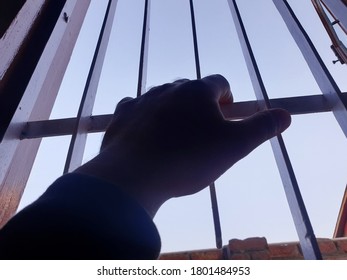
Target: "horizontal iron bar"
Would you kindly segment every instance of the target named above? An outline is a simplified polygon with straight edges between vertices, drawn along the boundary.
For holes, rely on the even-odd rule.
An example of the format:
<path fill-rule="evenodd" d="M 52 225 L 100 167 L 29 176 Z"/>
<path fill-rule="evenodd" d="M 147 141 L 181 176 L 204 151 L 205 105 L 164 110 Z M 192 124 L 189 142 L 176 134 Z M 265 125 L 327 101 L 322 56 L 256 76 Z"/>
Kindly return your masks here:
<path fill-rule="evenodd" d="M 273 0 L 274 3 L 288 29 L 302 54 L 318 86 L 328 102 L 331 103 L 332 111 L 341 129 L 347 138 L 347 108 L 346 104 L 343 100 L 342 93 L 334 79 L 324 63 L 312 41 L 297 17 L 287 0 Z"/>
<path fill-rule="evenodd" d="M 282 108 L 287 110 L 293 115 L 326 112 L 332 111 L 328 103 L 323 95 L 313 95 L 309 96 L 304 96 L 270 99 L 271 107 L 274 108 Z M 34 121 L 28 122 L 21 136 L 21 139 L 29 139 L 58 136 L 71 135 L 75 126 L 76 118 L 72 118 L 58 119 L 50 120 Z M 244 101 L 242 102 L 237 102 L 231 105 L 222 106 L 223 115 L 228 119 L 238 119 L 247 117 L 259 111 L 258 101 Z M 97 115 L 89 117 L 88 133 L 102 132 L 106 130 L 107 126 L 111 120 L 113 115 L 111 114 L 104 115 Z M 346 95 L 344 94 L 344 103 L 347 103 Z"/>

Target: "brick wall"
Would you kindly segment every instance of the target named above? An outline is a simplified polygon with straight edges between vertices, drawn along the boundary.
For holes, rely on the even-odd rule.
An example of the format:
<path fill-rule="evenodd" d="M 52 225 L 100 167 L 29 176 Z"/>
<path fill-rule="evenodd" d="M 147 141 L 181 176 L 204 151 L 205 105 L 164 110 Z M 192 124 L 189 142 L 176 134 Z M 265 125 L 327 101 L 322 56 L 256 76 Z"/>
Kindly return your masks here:
<path fill-rule="evenodd" d="M 301 260 L 303 257 L 299 242 L 278 243 L 268 244 L 266 238 L 262 237 L 256 237 L 254 238 L 249 238 L 244 240 L 234 239 L 230 240 L 228 244 L 221 249 L 216 249 L 198 250 L 181 252 L 163 253 L 160 257 L 161 260 L 221 260 L 225 259 L 236 260 Z M 330 239 L 324 238 L 318 238 L 318 243 L 324 260 L 347 260 L 347 237 L 343 238 Z"/>

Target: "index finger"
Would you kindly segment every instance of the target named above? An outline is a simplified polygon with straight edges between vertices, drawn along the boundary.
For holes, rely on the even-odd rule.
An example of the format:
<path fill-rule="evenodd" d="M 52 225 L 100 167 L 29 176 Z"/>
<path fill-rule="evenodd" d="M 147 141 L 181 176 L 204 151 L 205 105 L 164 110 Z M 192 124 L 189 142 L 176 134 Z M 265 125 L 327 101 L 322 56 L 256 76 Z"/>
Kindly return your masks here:
<path fill-rule="evenodd" d="M 219 74 L 214 74 L 216 75 L 210 75 L 203 78 L 201 80 L 205 83 L 211 88 L 213 93 L 215 94 L 215 98 L 218 103 L 221 104 L 230 104 L 233 102 L 233 98 L 229 83 L 223 76 Z"/>

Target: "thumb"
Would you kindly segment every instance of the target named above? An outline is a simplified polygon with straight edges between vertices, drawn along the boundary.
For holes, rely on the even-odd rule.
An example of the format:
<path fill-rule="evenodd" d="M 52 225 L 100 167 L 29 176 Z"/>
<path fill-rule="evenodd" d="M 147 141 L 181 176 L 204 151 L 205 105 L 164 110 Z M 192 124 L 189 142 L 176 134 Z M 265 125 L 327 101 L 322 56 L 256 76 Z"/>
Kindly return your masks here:
<path fill-rule="evenodd" d="M 288 128 L 291 122 L 291 118 L 290 113 L 283 109 L 270 109 L 268 110 L 262 111 L 255 114 L 244 120 L 239 122 L 242 128 L 240 138 L 246 141 L 244 141 L 245 154 L 248 154 L 258 146 L 267 140 L 281 133 Z"/>

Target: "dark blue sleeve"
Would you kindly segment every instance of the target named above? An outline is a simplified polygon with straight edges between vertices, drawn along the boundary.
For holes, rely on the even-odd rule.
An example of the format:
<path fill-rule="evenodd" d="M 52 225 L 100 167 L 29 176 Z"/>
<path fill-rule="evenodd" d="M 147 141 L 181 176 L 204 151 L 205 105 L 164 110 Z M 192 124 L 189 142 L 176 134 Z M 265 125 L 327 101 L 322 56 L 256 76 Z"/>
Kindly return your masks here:
<path fill-rule="evenodd" d="M 56 180 L 39 199 L 18 213 L 0 230 L 0 259 L 137 259 L 156 259 L 159 255 L 161 244 L 158 232 L 152 220 L 144 209 L 135 201 L 113 185 L 93 177 L 76 174 L 67 174 Z"/>

